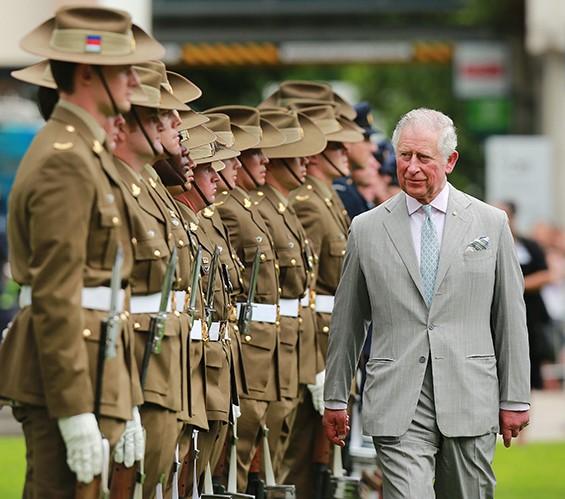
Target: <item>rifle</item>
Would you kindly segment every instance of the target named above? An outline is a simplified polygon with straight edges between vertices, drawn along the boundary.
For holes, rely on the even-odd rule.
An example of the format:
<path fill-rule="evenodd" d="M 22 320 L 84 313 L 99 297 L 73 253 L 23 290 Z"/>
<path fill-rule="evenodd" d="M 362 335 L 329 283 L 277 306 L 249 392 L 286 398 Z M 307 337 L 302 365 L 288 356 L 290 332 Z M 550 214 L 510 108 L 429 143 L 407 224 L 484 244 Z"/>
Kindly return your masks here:
<path fill-rule="evenodd" d="M 216 245 L 214 250 L 210 267 L 208 282 L 205 299 L 205 309 L 207 329 L 209 332 L 213 319 L 214 308 L 213 306 L 215 282 L 218 263 L 220 251 L 220 248 Z"/>
<path fill-rule="evenodd" d="M 162 284 L 160 306 L 157 314 L 151 316 L 148 336 L 145 346 L 140 375 L 141 388 L 145 387 L 144 386 L 149 364 L 151 353 L 158 354 L 161 352 L 161 345 L 165 330 L 170 293 L 172 288 L 177 259 L 177 249 L 174 247 L 167 266 L 165 276 Z"/>
<path fill-rule="evenodd" d="M 191 328 L 193 323 L 196 312 L 196 298 L 197 296 L 200 278 L 200 274 L 202 259 L 202 247 L 198 244 L 198 249 L 195 260 L 192 274 L 191 279 L 191 287 L 189 303 L 188 311 L 190 318 Z"/>
<path fill-rule="evenodd" d="M 115 358 L 117 354 L 116 349 L 116 343 L 118 334 L 121 330 L 121 323 L 119 305 L 119 293 L 121 289 L 121 269 L 123 264 L 124 256 L 122 247 L 118 245 L 112 271 L 110 287 L 111 287 L 110 304 L 108 317 L 103 320 L 101 324 L 98 355 L 97 362 L 97 371 L 95 389 L 94 412 L 96 419 L 100 420 L 100 413 L 104 370 L 106 359 Z M 96 476 L 92 481 L 86 484 L 77 481 L 75 489 L 75 499 L 99 499 L 102 488 L 103 497 L 108 497 L 107 485 L 102 486 L 102 481 L 101 476 Z M 123 495 L 111 495 L 110 497 L 118 498 L 127 497 Z M 129 472 L 126 468 L 121 465 L 125 473 Z M 112 490 L 116 489 L 113 485 Z"/>
<path fill-rule="evenodd" d="M 254 258 L 251 270 L 250 282 L 247 299 L 245 303 L 241 305 L 238 320 L 238 327 L 239 331 L 242 336 L 246 333 L 248 324 L 252 319 L 252 312 L 253 302 L 255 294 L 259 270 L 260 264 L 260 250 L 258 246 Z"/>

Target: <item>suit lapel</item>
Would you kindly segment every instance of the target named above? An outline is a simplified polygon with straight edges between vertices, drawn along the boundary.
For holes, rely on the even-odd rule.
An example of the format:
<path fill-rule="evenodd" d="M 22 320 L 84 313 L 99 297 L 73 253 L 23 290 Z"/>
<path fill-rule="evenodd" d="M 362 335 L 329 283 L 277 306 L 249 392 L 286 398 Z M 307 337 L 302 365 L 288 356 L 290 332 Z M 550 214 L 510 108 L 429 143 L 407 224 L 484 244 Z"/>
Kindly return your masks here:
<path fill-rule="evenodd" d="M 466 211 L 467 207 L 471 204 L 468 198 L 450 185 L 449 197 L 442 241 L 440 252 L 438 270 L 435 283 L 435 289 L 437 290 L 441 284 L 455 257 L 461 241 L 467 232 L 471 220 L 469 215 Z"/>
<path fill-rule="evenodd" d="M 424 296 L 420 272 L 417 264 L 417 260 L 412 239 L 408 213 L 406 203 L 405 194 L 402 192 L 391 200 L 385 207 L 389 212 L 389 216 L 385 219 L 384 224 L 386 230 L 421 295 Z"/>

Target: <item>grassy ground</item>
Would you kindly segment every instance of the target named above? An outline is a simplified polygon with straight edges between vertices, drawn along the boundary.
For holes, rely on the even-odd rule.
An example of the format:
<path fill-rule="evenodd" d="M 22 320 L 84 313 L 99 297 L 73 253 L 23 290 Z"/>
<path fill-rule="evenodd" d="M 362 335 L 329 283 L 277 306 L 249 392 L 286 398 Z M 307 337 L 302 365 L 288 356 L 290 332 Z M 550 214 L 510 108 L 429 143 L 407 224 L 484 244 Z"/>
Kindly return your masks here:
<path fill-rule="evenodd" d="M 495 468 L 498 480 L 496 499 L 565 499 L 565 442 L 561 443 L 531 444 L 521 446 L 513 445 L 511 449 L 498 448 L 495 461 Z M 23 479 L 25 451 L 22 438 L 0 438 L 0 499 L 20 499 Z"/>

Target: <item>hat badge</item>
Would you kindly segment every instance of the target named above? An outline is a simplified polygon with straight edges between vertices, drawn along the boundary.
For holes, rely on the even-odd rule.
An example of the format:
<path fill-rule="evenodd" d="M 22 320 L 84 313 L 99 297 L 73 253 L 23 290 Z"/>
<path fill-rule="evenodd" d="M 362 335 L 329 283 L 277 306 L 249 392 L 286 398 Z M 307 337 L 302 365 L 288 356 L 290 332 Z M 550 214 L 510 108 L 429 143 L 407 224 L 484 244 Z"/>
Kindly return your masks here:
<path fill-rule="evenodd" d="M 85 38 L 85 52 L 92 53 L 101 53 L 102 43 L 102 36 L 94 34 L 88 34 Z"/>

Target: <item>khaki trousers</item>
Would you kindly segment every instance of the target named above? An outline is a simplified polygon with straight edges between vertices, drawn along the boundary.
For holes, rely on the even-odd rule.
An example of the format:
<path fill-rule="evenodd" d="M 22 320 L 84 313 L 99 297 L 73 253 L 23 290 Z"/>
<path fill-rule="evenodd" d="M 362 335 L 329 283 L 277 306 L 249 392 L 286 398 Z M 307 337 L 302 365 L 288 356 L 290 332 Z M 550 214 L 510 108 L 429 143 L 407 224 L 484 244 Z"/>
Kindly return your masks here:
<path fill-rule="evenodd" d="M 66 460 L 66 448 L 58 427 L 56 419 L 50 418 L 45 407 L 27 406 L 13 407 L 13 413 L 16 420 L 21 423 L 24 434 L 26 447 L 26 472 L 24 488 L 22 499 L 74 499 L 75 493 L 76 476 L 68 467 Z M 125 427 L 125 422 L 117 419 L 102 417 L 99 424 L 102 434 L 109 440 L 112 451 Z"/>
<path fill-rule="evenodd" d="M 143 485 L 143 498 L 148 499 L 154 499 L 157 484 L 162 481 L 164 490 L 173 465 L 175 449 L 179 434 L 179 428 L 177 424 L 177 413 L 153 404 L 145 403 L 140 408 L 140 412 L 142 424 L 146 432 L 146 441 L 144 462 L 145 478 Z"/>
<path fill-rule="evenodd" d="M 283 398 L 283 400 L 271 402 L 267 412 L 267 426 L 269 430 L 268 438 L 271 458 L 275 475 L 278 482 L 278 471 L 284 456 L 289 440 L 296 414 L 296 408 L 299 402 L 299 398 Z"/>

